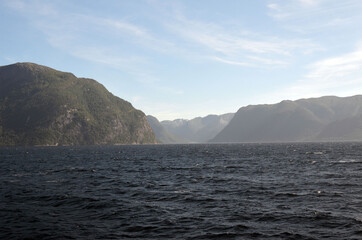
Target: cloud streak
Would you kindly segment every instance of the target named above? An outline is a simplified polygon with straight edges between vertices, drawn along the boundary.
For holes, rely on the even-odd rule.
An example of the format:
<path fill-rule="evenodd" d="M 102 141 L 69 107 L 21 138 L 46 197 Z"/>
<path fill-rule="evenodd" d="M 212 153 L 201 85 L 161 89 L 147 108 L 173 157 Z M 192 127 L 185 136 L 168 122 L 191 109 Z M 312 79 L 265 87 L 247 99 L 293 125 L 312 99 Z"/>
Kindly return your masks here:
<path fill-rule="evenodd" d="M 290 58 L 298 51 L 304 51 L 304 49 L 308 49 L 312 51 L 320 50 L 320 48 L 314 44 L 308 39 L 281 39 L 277 37 L 237 30 L 229 31 L 223 29 L 230 29 L 230 26 L 224 26 L 213 23 L 208 23 L 187 19 L 185 17 L 178 15 L 174 22 L 166 25 L 171 33 L 172 31 L 187 43 L 198 44 L 201 48 L 200 53 L 202 50 L 204 55 L 208 55 L 210 60 L 213 60 L 227 64 L 246 67 L 258 67 L 283 66 L 288 65 Z"/>
<path fill-rule="evenodd" d="M 345 54 L 337 57 L 328 58 L 317 62 L 309 66 L 310 72 L 305 76 L 306 82 L 314 83 L 320 90 L 325 89 L 338 88 L 347 86 L 351 89 L 362 90 L 362 44 L 359 44 L 356 50 L 350 53 Z"/>
<path fill-rule="evenodd" d="M 15 10 L 27 13 L 32 12 L 30 13 L 42 16 L 53 16 L 57 15 L 57 12 L 54 7 L 50 4 L 38 1 L 32 1 L 12 0 L 5 0 L 4 3 L 9 7 Z"/>
<path fill-rule="evenodd" d="M 362 44 L 359 44 L 355 50 L 349 53 L 321 60 L 307 66 L 308 71 L 301 80 L 278 92 L 270 94 L 267 98 L 272 99 L 275 101 L 279 101 L 285 99 L 289 99 L 293 100 L 301 98 L 312 97 L 317 97 L 325 95 L 349 96 L 351 95 L 362 94 Z M 281 91 L 284 94 L 280 94 Z"/>
<path fill-rule="evenodd" d="M 354 25 L 350 23 L 359 22 L 362 20 L 362 2 L 358 0 L 346 0 L 342 1 L 336 0 L 310 0 L 288 1 L 273 0 L 272 2 L 268 4 L 269 14 L 274 19 L 284 23 L 289 30 L 302 33 L 316 32 L 321 30 L 325 31 L 328 29 L 349 27 Z"/>

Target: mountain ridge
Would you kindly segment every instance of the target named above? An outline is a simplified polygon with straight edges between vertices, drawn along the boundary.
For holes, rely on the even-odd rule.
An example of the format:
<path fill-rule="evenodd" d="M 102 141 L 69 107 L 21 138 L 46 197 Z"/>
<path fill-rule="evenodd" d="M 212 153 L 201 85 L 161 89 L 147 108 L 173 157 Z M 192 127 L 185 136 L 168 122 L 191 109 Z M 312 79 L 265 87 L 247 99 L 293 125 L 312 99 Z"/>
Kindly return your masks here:
<path fill-rule="evenodd" d="M 300 142 L 309 141 L 349 141 L 362 140 L 362 134 L 353 134 L 359 130 L 359 123 L 358 119 L 362 119 L 362 95 L 355 95 L 357 96 L 345 97 L 326 96 L 318 98 L 300 99 L 295 101 L 285 100 L 276 104 L 250 105 L 239 109 L 228 125 L 213 139 L 209 142 Z M 337 131 L 338 133 L 332 134 L 334 128 L 338 125 L 332 126 L 340 120 L 339 129 L 342 129 L 342 123 L 353 117 L 355 124 L 352 126 L 344 125 L 344 130 Z"/>

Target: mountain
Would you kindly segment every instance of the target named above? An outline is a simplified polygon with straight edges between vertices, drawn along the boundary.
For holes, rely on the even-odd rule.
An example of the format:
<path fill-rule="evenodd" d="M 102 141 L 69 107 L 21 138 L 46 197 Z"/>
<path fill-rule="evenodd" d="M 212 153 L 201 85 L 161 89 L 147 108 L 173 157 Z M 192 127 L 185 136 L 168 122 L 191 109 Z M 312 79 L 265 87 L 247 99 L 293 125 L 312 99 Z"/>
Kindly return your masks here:
<path fill-rule="evenodd" d="M 136 109 L 128 102 L 113 95 L 102 85 L 94 80 L 85 78 L 77 78 L 73 74 L 59 71 L 32 63 L 16 63 L 16 64 L 0 67 L 0 146 L 19 145 L 82 145 L 105 144 L 126 144 L 155 143 L 156 139 L 144 113 Z"/>
<path fill-rule="evenodd" d="M 186 143 L 190 142 L 189 141 L 189 140 L 182 138 L 166 130 L 161 124 L 158 120 L 158 119 L 152 116 L 148 115 L 147 118 L 148 121 L 155 134 L 156 138 L 162 143 L 167 144 Z"/>
<path fill-rule="evenodd" d="M 198 117 L 191 120 L 178 119 L 171 121 L 168 120 L 160 122 L 163 127 L 169 132 L 173 134 L 189 141 L 190 142 L 195 142 L 199 143 L 206 142 L 215 137 L 230 121 L 233 117 L 235 113 L 227 113 L 229 114 L 217 115 L 209 115 L 205 117 Z"/>
<path fill-rule="evenodd" d="M 252 105 L 240 108 L 231 121 L 211 142 L 278 142 L 301 141 L 343 141 L 362 140 L 362 96 L 356 96 L 343 98 L 331 96 L 323 97 L 319 98 L 303 99 L 295 101 L 283 101 L 277 104 L 267 105 Z"/>

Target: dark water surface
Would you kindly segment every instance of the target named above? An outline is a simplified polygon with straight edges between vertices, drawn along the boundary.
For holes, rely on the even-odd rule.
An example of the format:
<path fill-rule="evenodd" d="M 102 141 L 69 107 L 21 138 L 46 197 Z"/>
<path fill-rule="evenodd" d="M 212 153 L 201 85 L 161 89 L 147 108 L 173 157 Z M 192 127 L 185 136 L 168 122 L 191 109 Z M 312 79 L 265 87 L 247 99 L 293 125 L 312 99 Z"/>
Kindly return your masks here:
<path fill-rule="evenodd" d="M 92 147 L 0 148 L 0 239 L 224 239 L 362 239 L 362 143 L 324 143 L 320 144 L 242 144 L 208 145 L 163 145 Z"/>

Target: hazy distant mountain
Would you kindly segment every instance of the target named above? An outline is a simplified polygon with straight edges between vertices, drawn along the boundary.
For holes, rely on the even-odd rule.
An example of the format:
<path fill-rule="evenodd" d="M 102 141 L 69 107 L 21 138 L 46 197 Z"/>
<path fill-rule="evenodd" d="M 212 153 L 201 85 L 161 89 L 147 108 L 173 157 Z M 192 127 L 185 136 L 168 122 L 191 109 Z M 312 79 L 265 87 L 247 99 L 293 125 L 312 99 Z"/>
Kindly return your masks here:
<path fill-rule="evenodd" d="M 334 141 L 361 141 L 362 139 L 362 116 L 361 115 L 339 120 L 335 121 L 329 124 L 321 131 L 317 137 L 317 139 L 323 140 Z"/>
<path fill-rule="evenodd" d="M 277 142 L 300 141 L 333 141 L 362 140 L 362 96 L 357 96 L 342 98 L 329 96 L 319 98 L 303 99 L 295 101 L 283 101 L 277 104 L 267 105 L 253 105 L 240 108 L 231 121 L 211 142 Z"/>
<path fill-rule="evenodd" d="M 198 117 L 191 120 L 178 119 L 171 121 L 164 121 L 160 122 L 163 127 L 169 132 L 175 135 L 188 140 L 190 142 L 197 142 L 199 143 L 206 142 L 215 137 L 230 121 L 233 117 L 235 113 L 227 113 L 229 114 L 217 115 L 209 115 L 205 117 Z"/>
<path fill-rule="evenodd" d="M 55 145 L 59 144 L 66 145 L 111 144 L 156 143 L 154 134 L 143 112 L 135 109 L 130 103 L 115 96 L 106 90 L 104 86 L 92 79 L 78 78 L 72 74 L 58 71 L 47 67 L 31 63 L 19 63 L 11 65 L 0 67 L 0 145 Z"/>
<path fill-rule="evenodd" d="M 166 130 L 161 124 L 158 120 L 158 119 L 152 116 L 148 115 L 147 118 L 148 121 L 156 136 L 157 140 L 158 140 L 162 143 L 166 144 L 183 143 L 187 143 L 190 141 L 189 140 L 182 138 Z"/>

